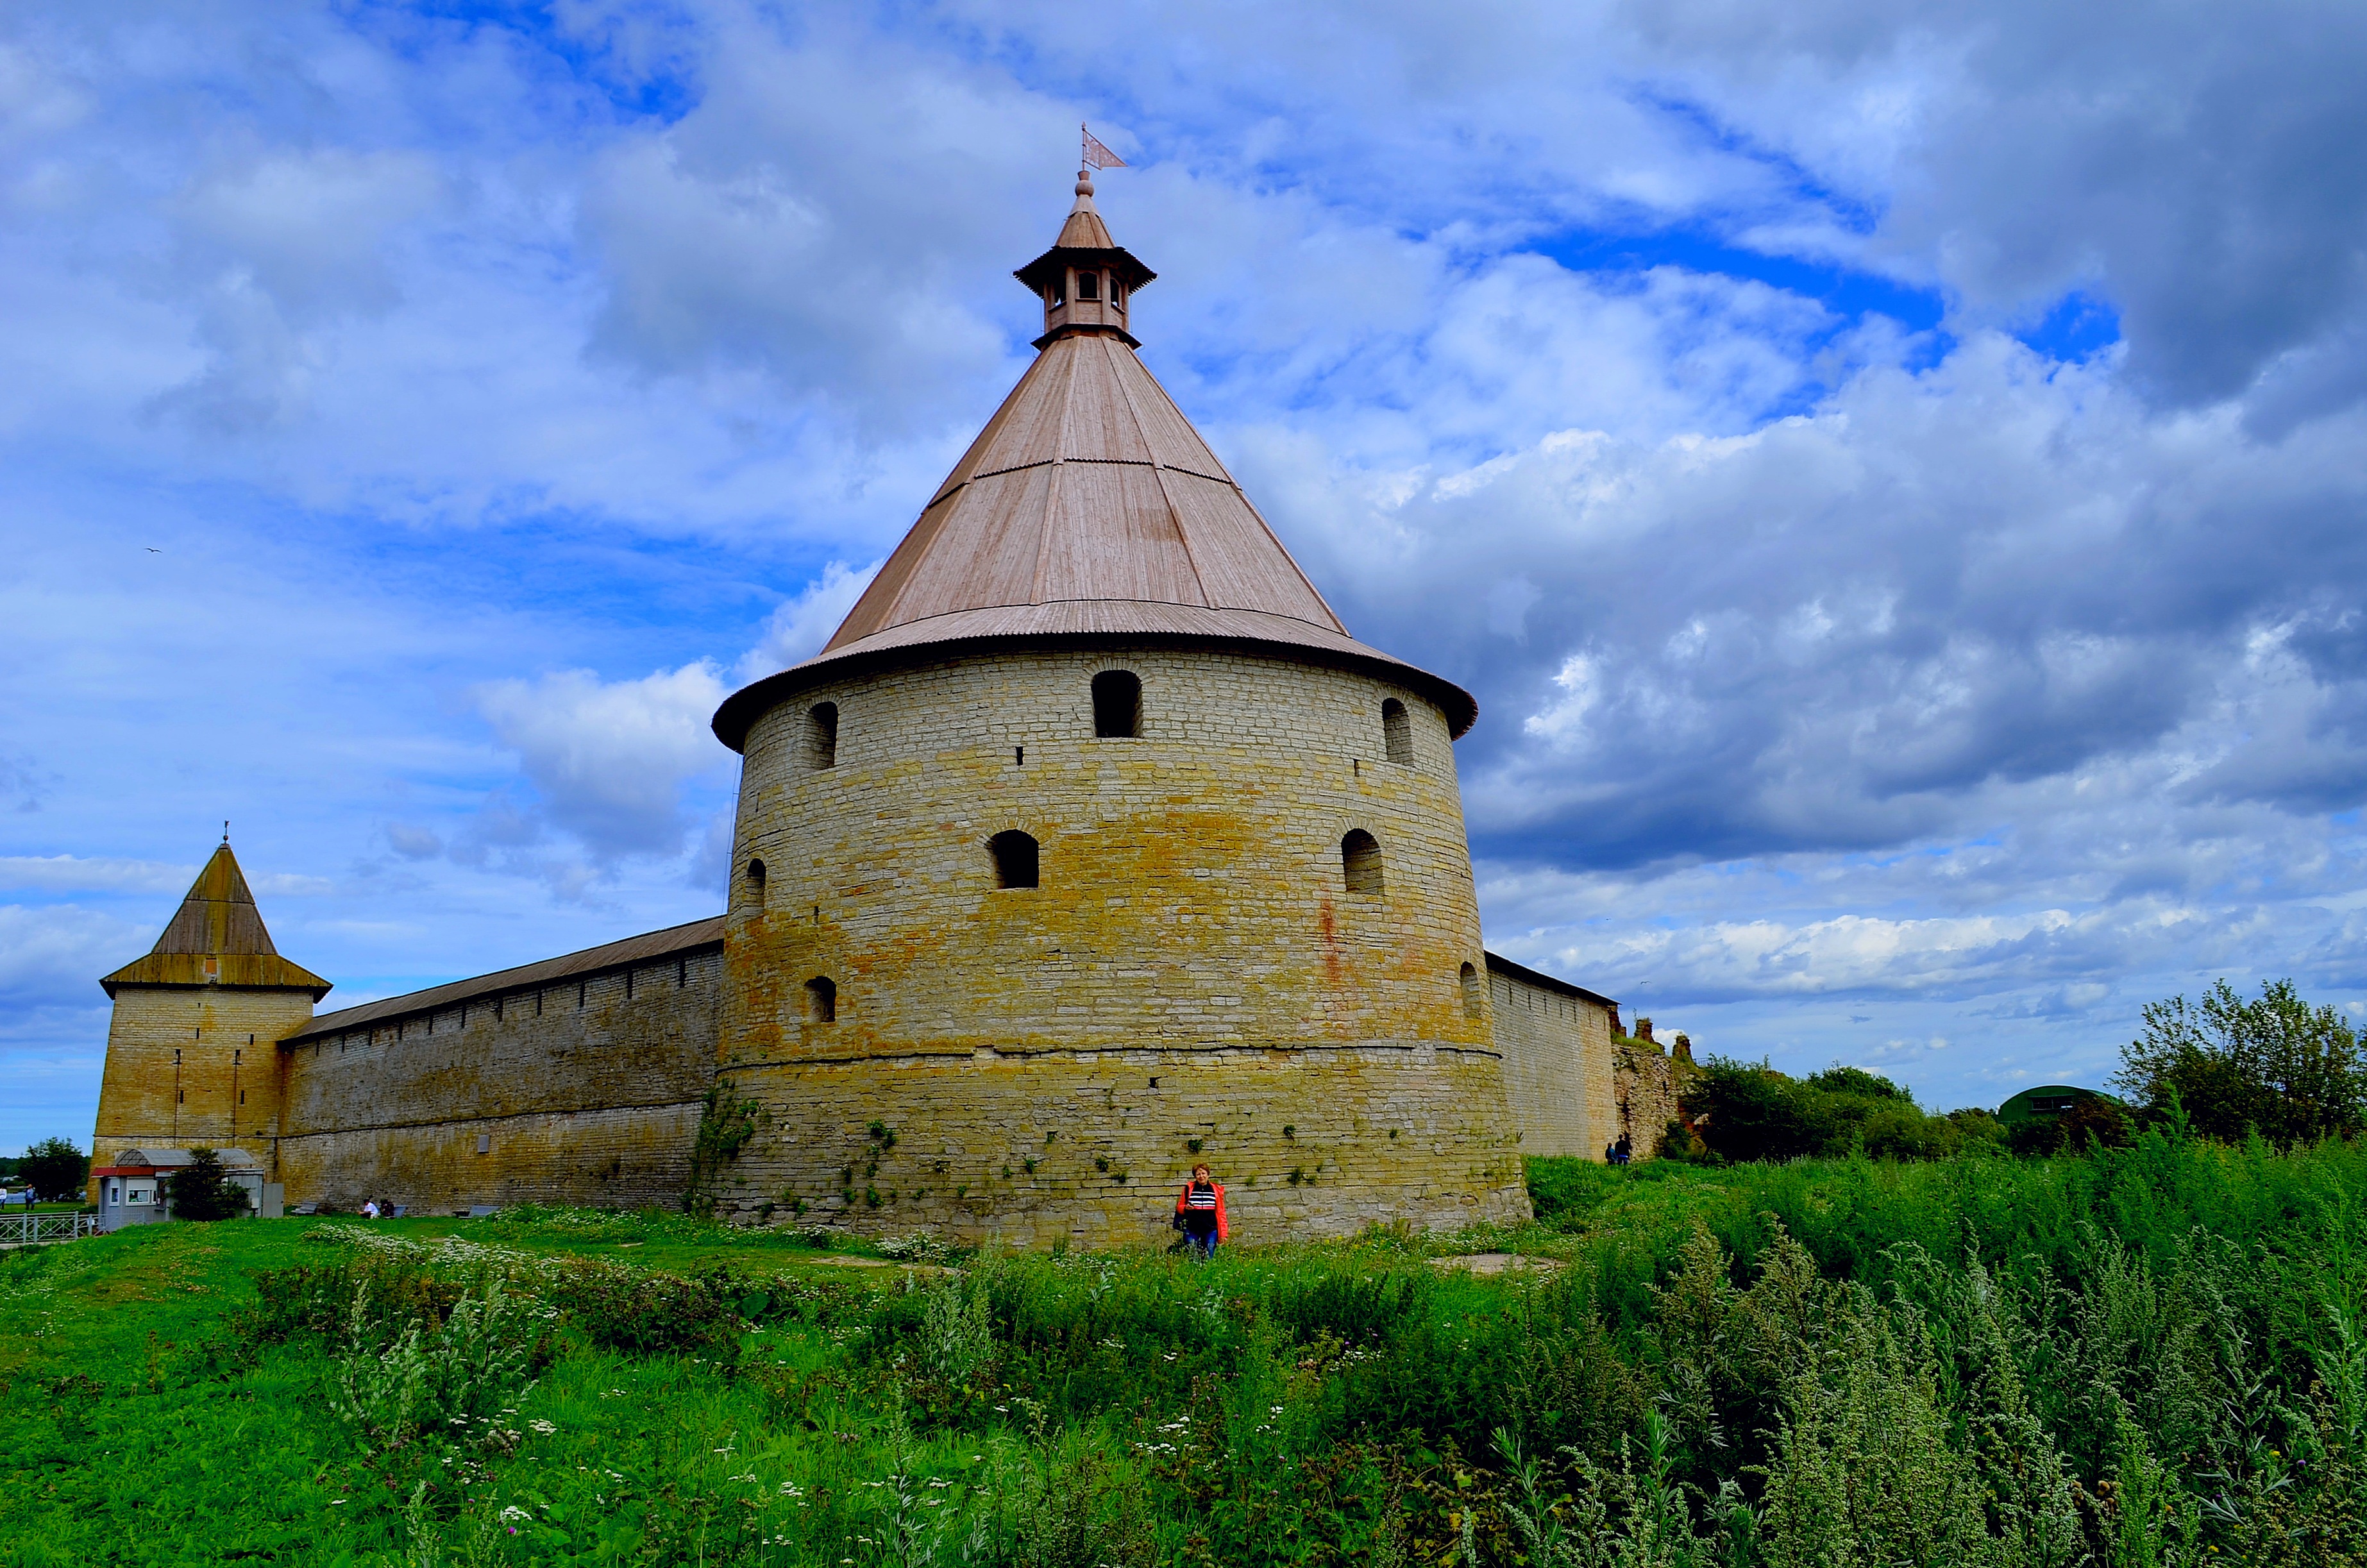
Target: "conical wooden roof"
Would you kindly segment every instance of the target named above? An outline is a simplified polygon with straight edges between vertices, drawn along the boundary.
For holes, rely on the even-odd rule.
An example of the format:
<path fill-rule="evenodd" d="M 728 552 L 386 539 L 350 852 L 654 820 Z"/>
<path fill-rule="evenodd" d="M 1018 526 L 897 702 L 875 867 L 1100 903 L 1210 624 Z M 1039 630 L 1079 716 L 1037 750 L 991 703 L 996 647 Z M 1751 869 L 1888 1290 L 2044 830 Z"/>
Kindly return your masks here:
<path fill-rule="evenodd" d="M 277 954 L 227 840 L 215 850 L 150 953 L 100 981 L 110 998 L 121 985 L 219 985 L 311 991 L 316 1001 L 332 988 L 330 983 Z"/>
<path fill-rule="evenodd" d="M 1477 703 L 1460 688 L 1354 640 L 1194 426 L 1136 355 L 1133 338 L 1118 327 L 1068 324 L 1048 333 L 1033 363 L 950 473 L 821 654 L 731 695 L 715 715 L 714 731 L 736 751 L 759 714 L 805 687 L 876 664 L 943 656 L 954 646 L 1009 642 L 1178 640 L 1244 645 L 1372 670 L 1437 700 L 1458 736 L 1474 722 Z M 1081 179 L 1079 201 L 1053 250 L 1017 274 L 1025 282 L 1070 253 L 1133 259 L 1113 245 Z"/>

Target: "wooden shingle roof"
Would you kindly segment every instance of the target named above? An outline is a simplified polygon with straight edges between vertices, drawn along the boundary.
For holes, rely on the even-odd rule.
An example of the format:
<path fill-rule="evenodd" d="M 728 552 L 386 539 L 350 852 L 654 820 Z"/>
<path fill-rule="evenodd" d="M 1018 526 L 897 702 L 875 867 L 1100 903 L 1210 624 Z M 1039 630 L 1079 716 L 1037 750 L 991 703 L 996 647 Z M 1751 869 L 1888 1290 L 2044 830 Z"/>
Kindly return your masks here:
<path fill-rule="evenodd" d="M 226 838 L 203 868 L 150 953 L 100 980 L 110 998 L 124 985 L 187 986 L 212 985 L 310 991 L 316 1001 L 333 987 L 324 980 L 277 954 Z"/>
<path fill-rule="evenodd" d="M 1476 719 L 1476 702 L 1462 688 L 1355 641 L 1195 427 L 1138 358 L 1131 336 L 1116 328 L 1067 325 L 1039 340 L 1039 355 L 943 483 L 821 653 L 731 695 L 714 716 L 716 734 L 737 751 L 758 715 L 808 686 L 882 665 L 1009 641 L 1183 640 L 1251 646 L 1368 670 L 1436 700 L 1457 736 Z M 1119 256 L 1081 182 L 1080 204 L 1050 256 L 1081 239 L 1095 253 Z"/>
<path fill-rule="evenodd" d="M 437 1011 L 474 998 L 527 991 L 560 982 L 723 946 L 725 919 L 719 915 L 625 938 L 572 953 L 318 1016 L 282 1040 L 283 1045 Z"/>

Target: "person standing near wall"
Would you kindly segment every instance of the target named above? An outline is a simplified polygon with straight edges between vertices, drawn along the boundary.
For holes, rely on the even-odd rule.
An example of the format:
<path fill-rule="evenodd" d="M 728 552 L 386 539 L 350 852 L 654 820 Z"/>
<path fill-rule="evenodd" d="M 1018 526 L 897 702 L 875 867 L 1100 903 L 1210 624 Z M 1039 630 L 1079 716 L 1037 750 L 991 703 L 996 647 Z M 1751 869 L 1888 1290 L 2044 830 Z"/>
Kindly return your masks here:
<path fill-rule="evenodd" d="M 1175 1210 L 1192 1253 L 1204 1259 L 1212 1258 L 1217 1244 L 1229 1237 L 1224 1187 L 1214 1181 L 1209 1165 L 1203 1164 L 1195 1166 L 1189 1182 L 1179 1196 Z"/>

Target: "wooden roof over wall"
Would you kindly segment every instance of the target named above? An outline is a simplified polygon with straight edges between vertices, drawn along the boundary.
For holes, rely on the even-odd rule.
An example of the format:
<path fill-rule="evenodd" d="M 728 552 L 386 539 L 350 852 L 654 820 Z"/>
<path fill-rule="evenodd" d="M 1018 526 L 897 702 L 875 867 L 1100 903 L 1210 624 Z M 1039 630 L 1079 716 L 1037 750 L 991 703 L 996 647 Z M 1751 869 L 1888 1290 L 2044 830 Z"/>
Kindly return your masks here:
<path fill-rule="evenodd" d="M 618 940 L 573 953 L 315 1017 L 304 1028 L 286 1037 L 281 1043 L 292 1043 L 430 1013 L 478 998 L 529 991 L 567 980 L 679 956 L 708 948 L 720 949 L 724 939 L 724 918 L 719 915 Z"/>
<path fill-rule="evenodd" d="M 1489 972 L 1503 974 L 1509 979 L 1596 1006 L 1611 1012 L 1615 1017 L 1620 1004 L 1597 993 L 1518 963 L 1490 950 L 1483 954 Z"/>

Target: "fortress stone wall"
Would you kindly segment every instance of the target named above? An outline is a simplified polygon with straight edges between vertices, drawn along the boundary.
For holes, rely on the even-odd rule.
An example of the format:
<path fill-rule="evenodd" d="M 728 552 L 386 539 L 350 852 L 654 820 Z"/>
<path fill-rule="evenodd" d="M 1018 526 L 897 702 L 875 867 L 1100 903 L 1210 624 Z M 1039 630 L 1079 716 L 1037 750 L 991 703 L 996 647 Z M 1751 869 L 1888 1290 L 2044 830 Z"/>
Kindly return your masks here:
<path fill-rule="evenodd" d="M 290 1035 L 280 1049 L 288 1115 L 275 1153 L 289 1200 L 355 1208 L 368 1197 L 433 1211 L 527 1201 L 624 1206 L 678 1204 L 690 1180 L 690 1156 L 704 1098 L 712 1082 L 722 964 L 719 922 L 705 921 L 523 969 L 326 1016 Z"/>
<path fill-rule="evenodd" d="M 815 687 L 767 712 L 748 734 L 728 949 L 722 1068 L 768 1120 L 737 1164 L 739 1206 L 794 1202 L 860 1230 L 927 1222 L 960 1234 L 1111 1240 L 1165 1226 L 1156 1193 L 1205 1157 L 1236 1191 L 1245 1223 L 1267 1215 L 1303 1233 L 1403 1219 L 1426 1226 L 1525 1212 L 1517 1143 L 1478 968 L 1484 958 L 1445 720 L 1426 699 L 1364 674 L 1254 655 L 1139 646 L 983 654 Z M 1139 736 L 1095 739 L 1093 679 L 1113 670 L 1140 680 Z M 1000 887 L 991 840 L 1011 831 L 1036 840 L 1039 885 Z M 1342 843 L 1352 831 L 1371 835 L 1379 861 L 1372 891 L 1349 890 Z M 1388 762 L 1383 703 L 1404 705 L 1403 762 Z M 823 765 L 811 714 L 823 702 L 835 709 L 835 747 Z M 899 1132 L 873 1173 L 873 1122 Z M 812 1002 L 815 980 L 835 998 L 826 1018 Z"/>
<path fill-rule="evenodd" d="M 1616 1003 L 1489 953 L 1488 960 L 1493 1039 L 1502 1058 L 1509 1108 L 1523 1154 L 1599 1158 L 1622 1130 L 1612 1043 L 1617 1028 Z"/>

